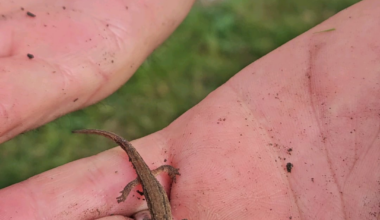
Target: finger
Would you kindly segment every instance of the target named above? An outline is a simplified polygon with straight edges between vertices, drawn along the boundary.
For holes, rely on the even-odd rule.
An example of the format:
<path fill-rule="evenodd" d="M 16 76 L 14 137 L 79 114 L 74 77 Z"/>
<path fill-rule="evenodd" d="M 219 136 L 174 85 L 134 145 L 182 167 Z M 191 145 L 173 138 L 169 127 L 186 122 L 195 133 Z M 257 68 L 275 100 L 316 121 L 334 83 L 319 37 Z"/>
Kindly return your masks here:
<path fill-rule="evenodd" d="M 95 220 L 136 220 L 136 219 L 123 216 L 117 215 L 113 216 L 102 217 Z"/>
<path fill-rule="evenodd" d="M 141 211 L 137 213 L 133 216 L 135 220 L 150 220 L 151 218 L 150 212 L 148 210 L 144 210 L 142 211 Z"/>
<path fill-rule="evenodd" d="M 16 220 L 20 219 L 58 219 L 94 219 L 113 215 L 130 216 L 141 210 L 147 209 L 147 205 L 145 199 L 136 191 L 142 191 L 141 186 L 135 187 L 127 198 L 125 202 L 117 203 L 116 197 L 120 195 L 120 191 L 131 181 L 137 177 L 130 163 L 127 155 L 119 148 L 115 148 L 91 157 L 79 160 L 54 169 L 33 177 L 21 183 L 13 185 L 0 191 L 0 216 L 5 219 L 12 219 Z M 132 142 L 138 149 L 149 166 L 153 169 L 164 163 L 165 159 L 169 165 L 172 161 L 168 155 L 169 150 L 158 142 L 155 134 L 153 136 Z M 169 187 L 171 182 L 168 176 L 161 174 L 158 178 L 166 190 L 170 192 Z"/>
<path fill-rule="evenodd" d="M 2 3 L 0 22 L 0 61 L 1 65 L 0 92 L 0 115 L 2 120 L 0 130 L 0 143 L 23 131 L 37 127 L 66 113 L 94 103 L 109 95 L 122 85 L 134 72 L 143 61 L 178 25 L 183 19 L 189 10 L 193 0 L 177 2 L 172 0 L 143 2 L 139 1 L 118 1 L 96 2 L 84 0 L 80 1 L 53 1 L 25 2 L 21 1 Z M 28 16 L 26 12 L 31 12 L 36 17 Z M 26 55 L 34 55 L 32 59 Z"/>

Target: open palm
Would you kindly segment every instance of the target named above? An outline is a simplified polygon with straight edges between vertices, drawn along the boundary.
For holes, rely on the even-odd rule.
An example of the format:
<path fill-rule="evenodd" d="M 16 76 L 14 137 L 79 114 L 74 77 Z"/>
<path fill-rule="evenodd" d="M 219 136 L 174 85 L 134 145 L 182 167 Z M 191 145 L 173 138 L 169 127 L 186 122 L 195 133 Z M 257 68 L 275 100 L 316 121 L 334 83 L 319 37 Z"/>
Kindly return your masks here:
<path fill-rule="evenodd" d="M 155 168 L 166 162 L 180 169 L 181 175 L 170 191 L 173 214 L 177 219 L 374 219 L 379 217 L 380 180 L 379 115 L 380 111 L 379 36 L 380 3 L 375 0 L 366 0 L 337 15 L 247 67 L 163 130 L 133 142 L 149 166 Z M 192 3 L 165 2 L 144 4 L 140 2 L 129 5 L 93 3 L 89 8 L 87 0 L 74 3 L 50 6 L 43 4 L 22 10 L 18 7 L 5 7 L 6 16 L 0 35 L 10 43 L 1 45 L 2 50 L 1 107 L 2 115 L 6 115 L 1 130 L 3 141 L 25 130 L 39 126 L 63 114 L 95 102 L 109 95 L 127 80 L 151 51 L 165 39 L 182 20 Z M 116 148 L 94 156 L 67 164 L 0 191 L 0 219 L 125 219 L 120 215 L 129 215 L 146 208 L 146 203 L 131 196 L 125 203 L 116 204 L 117 194 L 135 174 L 124 152 Z M 168 191 L 170 184 L 168 177 L 162 174 L 160 180 Z M 31 11 L 36 17 L 27 16 L 25 11 Z M 27 53 L 34 54 L 33 60 L 26 57 Z"/>

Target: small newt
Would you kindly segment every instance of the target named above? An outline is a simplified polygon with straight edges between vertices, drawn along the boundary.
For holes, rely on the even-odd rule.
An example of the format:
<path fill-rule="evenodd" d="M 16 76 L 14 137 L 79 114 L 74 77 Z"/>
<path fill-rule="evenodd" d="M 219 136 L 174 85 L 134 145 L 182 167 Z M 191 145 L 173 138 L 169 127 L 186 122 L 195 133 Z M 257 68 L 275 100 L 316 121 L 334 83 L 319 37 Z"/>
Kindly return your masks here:
<path fill-rule="evenodd" d="M 74 133 L 95 134 L 103 136 L 113 140 L 115 142 L 126 152 L 135 170 L 138 177 L 133 181 L 126 185 L 124 189 L 121 192 L 121 196 L 117 197 L 117 202 L 119 203 L 125 201 L 132 188 L 141 183 L 143 190 L 152 219 L 153 220 L 172 220 L 172 216 L 170 203 L 166 193 L 162 186 L 154 176 L 163 171 L 166 171 L 174 182 L 176 181 L 176 176 L 181 174 L 177 171 L 180 170 L 169 165 L 164 165 L 154 170 L 150 170 L 148 166 L 134 147 L 126 140 L 120 136 L 111 132 L 94 129 L 85 129 L 83 130 L 77 130 L 72 132 Z"/>

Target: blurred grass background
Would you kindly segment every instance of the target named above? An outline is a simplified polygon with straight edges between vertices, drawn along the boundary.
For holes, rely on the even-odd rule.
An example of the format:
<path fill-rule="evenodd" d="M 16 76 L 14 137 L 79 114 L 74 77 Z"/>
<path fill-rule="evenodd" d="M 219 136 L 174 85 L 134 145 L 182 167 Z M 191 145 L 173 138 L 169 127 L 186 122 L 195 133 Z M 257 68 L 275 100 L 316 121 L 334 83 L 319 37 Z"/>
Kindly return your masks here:
<path fill-rule="evenodd" d="M 111 96 L 99 103 L 83 110 L 72 113 L 33 131 L 20 135 L 16 138 L 3 144 L 0 148 L 0 188 L 22 181 L 29 177 L 77 159 L 95 154 L 115 145 L 102 138 L 97 138 L 93 136 L 71 135 L 71 130 L 82 128 L 96 128 L 116 132 L 131 140 L 154 132 L 163 128 L 194 105 L 240 70 L 252 62 L 343 9 L 357 2 L 357 0 L 325 0 L 313 1 L 295 0 L 291 1 L 275 0 L 219 0 L 210 1 L 205 0 L 197 3 L 186 19 L 170 38 L 148 58 L 133 77 L 121 88 Z"/>

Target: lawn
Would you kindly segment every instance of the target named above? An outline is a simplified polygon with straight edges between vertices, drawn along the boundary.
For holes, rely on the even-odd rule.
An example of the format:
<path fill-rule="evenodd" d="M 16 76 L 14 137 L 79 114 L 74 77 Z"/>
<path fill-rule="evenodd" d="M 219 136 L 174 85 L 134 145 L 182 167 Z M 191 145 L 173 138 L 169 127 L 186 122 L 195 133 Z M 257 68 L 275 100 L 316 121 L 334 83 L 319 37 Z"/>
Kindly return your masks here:
<path fill-rule="evenodd" d="M 105 150 L 116 145 L 103 138 L 94 138 L 94 136 L 74 135 L 70 133 L 73 129 L 84 128 L 95 128 L 116 132 L 131 140 L 154 132 L 163 128 L 189 109 L 247 65 L 343 9 L 357 2 L 353 0 L 325 0 L 313 1 L 295 0 L 291 1 L 275 0 L 240 0 L 226 1 L 202 1 L 207 3 L 197 3 L 186 19 L 170 38 L 146 60 L 133 77 L 121 88 L 111 96 L 97 104 L 82 110 L 69 114 L 35 130 L 23 134 L 12 140 L 2 144 L 0 148 L 0 189 L 47 170 L 80 158 L 87 157 Z"/>

